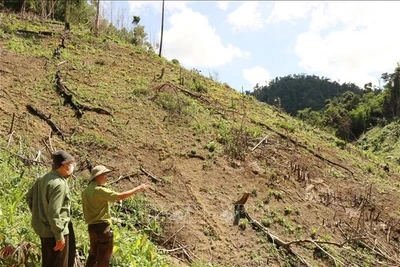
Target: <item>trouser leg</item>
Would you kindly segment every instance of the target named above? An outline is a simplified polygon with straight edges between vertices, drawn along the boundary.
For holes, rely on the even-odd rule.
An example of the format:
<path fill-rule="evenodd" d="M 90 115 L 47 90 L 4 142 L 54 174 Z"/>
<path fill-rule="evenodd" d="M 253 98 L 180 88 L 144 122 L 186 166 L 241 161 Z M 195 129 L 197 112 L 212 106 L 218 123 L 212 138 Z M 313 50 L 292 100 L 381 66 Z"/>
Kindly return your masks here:
<path fill-rule="evenodd" d="M 54 251 L 53 247 L 54 248 L 56 244 L 56 242 L 55 238 L 40 238 L 41 240 L 42 254 L 42 267 L 69 267 L 68 264 L 69 245 L 69 235 L 65 235 L 64 237 L 65 241 L 65 247 L 60 251 Z"/>
<path fill-rule="evenodd" d="M 76 244 L 75 235 L 72 223 L 71 221 L 68 226 L 69 230 L 69 249 L 68 262 L 68 266 L 70 267 L 74 267 L 75 262 L 76 250 Z"/>
<path fill-rule="evenodd" d="M 113 247 L 113 233 L 111 229 L 109 229 L 100 234 L 99 239 L 97 246 L 97 267 L 108 267 L 111 259 Z"/>
<path fill-rule="evenodd" d="M 89 255 L 87 262 L 87 267 L 94 267 L 92 266 L 101 267 L 108 267 L 111 259 L 113 247 L 113 233 L 109 225 L 104 223 L 104 224 L 89 225 L 90 248 Z"/>
<path fill-rule="evenodd" d="M 95 266 L 96 262 L 97 248 L 97 233 L 89 228 L 89 236 L 90 244 L 89 255 L 86 263 L 86 267 L 91 267 Z"/>

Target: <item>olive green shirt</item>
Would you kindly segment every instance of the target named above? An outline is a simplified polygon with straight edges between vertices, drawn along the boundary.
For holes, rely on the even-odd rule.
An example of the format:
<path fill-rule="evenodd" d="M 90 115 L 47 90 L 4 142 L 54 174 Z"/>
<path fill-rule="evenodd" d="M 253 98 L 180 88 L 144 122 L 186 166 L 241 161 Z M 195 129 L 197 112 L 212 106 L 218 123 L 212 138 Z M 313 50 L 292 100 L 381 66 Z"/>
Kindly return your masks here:
<path fill-rule="evenodd" d="M 53 237 L 58 241 L 62 239 L 64 235 L 69 234 L 68 226 L 71 216 L 71 205 L 70 192 L 67 180 L 55 171 L 53 170 L 42 177 L 37 179 L 26 195 L 26 201 L 32 214 L 31 224 L 36 234 L 40 237 L 46 238 Z"/>
<path fill-rule="evenodd" d="M 87 224 L 96 224 L 105 222 L 111 224 L 110 206 L 109 205 L 110 202 L 116 202 L 118 199 L 118 193 L 98 184 L 96 181 L 92 181 L 82 192 L 82 200 L 83 212 L 84 218 Z"/>

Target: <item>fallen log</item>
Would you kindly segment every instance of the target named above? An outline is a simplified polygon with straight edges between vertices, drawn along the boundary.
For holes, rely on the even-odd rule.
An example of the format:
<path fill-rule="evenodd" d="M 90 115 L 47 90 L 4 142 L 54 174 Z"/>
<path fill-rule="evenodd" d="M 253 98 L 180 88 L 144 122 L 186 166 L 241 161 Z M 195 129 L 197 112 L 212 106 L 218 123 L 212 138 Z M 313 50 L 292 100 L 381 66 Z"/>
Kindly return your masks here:
<path fill-rule="evenodd" d="M 75 114 L 77 118 L 81 118 L 83 114 L 83 111 L 81 106 L 79 103 L 75 103 L 72 99 L 73 96 L 66 91 L 72 92 L 63 84 L 63 81 L 60 74 L 60 71 L 57 71 L 56 74 L 56 84 L 57 92 L 60 96 L 64 98 L 64 105 L 70 105 L 75 112 Z"/>
<path fill-rule="evenodd" d="M 95 112 L 99 114 L 102 114 L 112 116 L 112 114 L 108 111 L 104 109 L 100 108 L 91 107 L 84 105 L 80 105 L 82 106 L 82 110 L 87 111 L 91 111 Z"/>
<path fill-rule="evenodd" d="M 59 70 L 56 73 L 56 84 L 57 92 L 60 96 L 64 98 L 64 105 L 68 105 L 72 107 L 72 108 L 75 112 L 75 114 L 78 119 L 82 117 L 84 113 L 84 111 L 90 111 L 95 112 L 99 114 L 103 114 L 112 116 L 112 114 L 108 111 L 102 108 L 96 107 L 92 107 L 81 104 L 79 102 L 73 101 L 73 95 L 74 93 L 64 84 Z"/>
<path fill-rule="evenodd" d="M 133 173 L 135 174 L 124 175 L 119 177 L 114 181 L 112 181 L 108 183 L 109 185 L 120 182 L 121 180 L 128 179 L 130 182 L 130 178 L 134 177 L 138 175 L 138 173 Z"/>
<path fill-rule="evenodd" d="M 30 34 L 39 35 L 52 36 L 56 34 L 55 32 L 47 31 L 41 31 L 35 32 L 37 31 L 31 31 L 27 30 L 17 29 L 17 33 Z"/>
<path fill-rule="evenodd" d="M 140 167 L 140 171 L 141 171 L 146 175 L 152 179 L 152 182 L 157 182 L 162 183 L 163 181 L 152 174 L 149 171 L 145 170 L 141 165 Z"/>
<path fill-rule="evenodd" d="M 30 113 L 33 115 L 37 116 L 43 120 L 51 127 L 52 131 L 59 135 L 62 139 L 63 141 L 65 137 L 63 132 L 50 118 L 50 116 L 46 116 L 44 113 L 39 110 L 28 104 L 26 107 L 29 113 Z"/>
<path fill-rule="evenodd" d="M 189 153 L 186 155 L 190 158 L 197 158 L 204 161 L 205 160 L 207 159 L 203 156 L 195 154 Z"/>
<path fill-rule="evenodd" d="M 269 136 L 270 135 L 266 135 L 262 140 L 251 149 L 251 151 L 253 151 L 261 144 L 265 141 L 266 143 L 266 141 Z"/>

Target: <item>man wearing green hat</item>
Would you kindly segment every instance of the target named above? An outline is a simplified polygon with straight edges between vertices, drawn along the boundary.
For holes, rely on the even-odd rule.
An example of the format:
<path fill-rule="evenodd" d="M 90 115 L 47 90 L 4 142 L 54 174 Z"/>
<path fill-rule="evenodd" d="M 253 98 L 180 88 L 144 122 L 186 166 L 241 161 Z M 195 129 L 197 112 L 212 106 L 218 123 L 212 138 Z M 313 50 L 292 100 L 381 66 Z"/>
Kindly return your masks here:
<path fill-rule="evenodd" d="M 26 201 L 32 214 L 31 224 L 35 232 L 41 239 L 42 263 L 42 267 L 70 267 L 74 266 L 75 249 L 75 243 L 71 219 L 71 205 L 70 190 L 66 179 L 71 176 L 74 170 L 75 162 L 74 158 L 68 152 L 60 150 L 51 154 L 53 162 L 51 171 L 42 177 L 36 180 L 34 184 L 26 194 Z"/>
<path fill-rule="evenodd" d="M 121 193 L 116 192 L 105 187 L 104 186 L 107 180 L 107 174 L 112 171 L 102 165 L 98 165 L 92 169 L 89 181 L 89 185 L 82 191 L 82 198 L 83 214 L 88 227 L 90 242 L 90 247 L 89 254 L 86 265 L 88 267 L 108 267 L 112 255 L 113 245 L 113 233 L 111 227 L 110 203 L 116 202 L 118 200 L 123 200 L 137 193 L 145 190 L 149 188 L 149 184 L 145 183 L 137 187 Z"/>

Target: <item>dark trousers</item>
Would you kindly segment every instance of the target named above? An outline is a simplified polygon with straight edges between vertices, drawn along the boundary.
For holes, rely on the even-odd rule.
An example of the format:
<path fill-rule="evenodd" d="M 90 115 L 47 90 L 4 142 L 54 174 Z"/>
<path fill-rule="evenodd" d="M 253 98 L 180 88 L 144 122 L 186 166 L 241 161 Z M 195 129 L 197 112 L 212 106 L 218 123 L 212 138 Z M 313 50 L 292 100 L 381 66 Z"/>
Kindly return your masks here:
<path fill-rule="evenodd" d="M 111 228 L 109 224 L 105 223 L 101 223 L 99 224 L 93 224 L 88 226 L 89 235 L 90 239 L 90 246 L 89 255 L 87 260 L 86 267 L 109 267 L 110 260 L 112 255 L 113 247 L 113 233 Z"/>
<path fill-rule="evenodd" d="M 48 238 L 41 238 L 42 260 L 42 267 L 73 267 L 74 265 L 75 254 L 76 248 L 74 231 L 73 230 L 72 223 L 69 223 L 68 228 L 69 226 L 69 235 L 64 235 L 65 242 L 65 246 L 62 251 L 54 251 L 53 247 L 54 248 L 56 244 L 56 241 L 54 237 Z"/>

